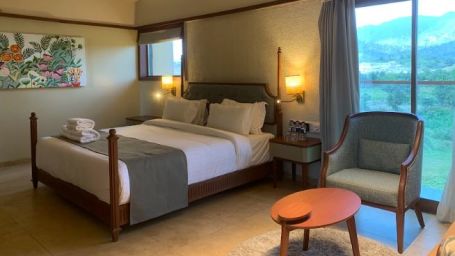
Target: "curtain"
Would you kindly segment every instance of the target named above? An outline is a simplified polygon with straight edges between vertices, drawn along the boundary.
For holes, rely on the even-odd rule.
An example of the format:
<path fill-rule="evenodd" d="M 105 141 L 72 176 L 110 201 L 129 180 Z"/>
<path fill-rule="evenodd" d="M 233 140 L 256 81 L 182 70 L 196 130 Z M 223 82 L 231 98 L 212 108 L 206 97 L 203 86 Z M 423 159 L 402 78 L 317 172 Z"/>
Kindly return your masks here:
<path fill-rule="evenodd" d="M 454 117 L 454 125 L 452 138 L 453 142 L 452 157 L 452 168 L 449 175 L 447 182 L 445 186 L 443 194 L 437 209 L 437 218 L 442 222 L 447 222 L 451 223 L 455 221 L 455 114 Z"/>
<path fill-rule="evenodd" d="M 157 43 L 165 41 L 177 39 L 182 37 L 182 28 L 178 27 L 179 28 L 175 28 L 164 30 L 156 31 L 143 33 L 139 33 L 139 38 L 138 43 L 141 44 L 146 44 Z"/>
<path fill-rule="evenodd" d="M 319 29 L 321 46 L 320 69 L 320 109 L 321 137 L 323 150 L 327 150 L 337 142 L 341 133 L 343 126 L 345 117 L 349 114 L 358 112 L 359 108 L 359 79 L 358 56 L 357 37 L 355 15 L 355 0 L 327 0 L 323 2 L 319 20 Z"/>

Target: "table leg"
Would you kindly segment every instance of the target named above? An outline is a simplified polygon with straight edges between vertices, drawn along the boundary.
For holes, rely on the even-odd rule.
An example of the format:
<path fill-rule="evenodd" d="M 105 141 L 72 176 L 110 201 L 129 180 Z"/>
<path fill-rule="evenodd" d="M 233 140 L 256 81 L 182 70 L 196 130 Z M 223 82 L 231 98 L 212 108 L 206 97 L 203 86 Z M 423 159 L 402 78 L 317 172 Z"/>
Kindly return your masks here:
<path fill-rule="evenodd" d="M 278 165 L 278 160 L 274 158 L 273 161 L 273 170 L 272 174 L 273 180 L 273 187 L 276 188 L 277 186 L 277 181 Z"/>
<path fill-rule="evenodd" d="M 360 256 L 359 246 L 356 229 L 355 217 L 353 216 L 347 220 L 347 224 L 349 232 L 353 253 L 354 256 Z"/>
<path fill-rule="evenodd" d="M 304 229 L 304 233 L 303 246 L 303 250 L 306 251 L 308 250 L 309 246 L 309 240 L 310 230 L 308 229 Z"/>
<path fill-rule="evenodd" d="M 303 187 L 304 189 L 309 187 L 309 169 L 308 164 L 303 163 L 302 165 L 301 163 L 302 171 L 302 179 Z"/>
<path fill-rule="evenodd" d="M 281 236 L 280 251 L 280 256 L 287 256 L 289 239 L 289 232 L 290 232 L 288 228 L 287 228 L 285 223 L 283 223 L 282 226 Z"/>
<path fill-rule="evenodd" d="M 292 162 L 292 180 L 295 181 L 296 181 L 296 163 Z"/>
<path fill-rule="evenodd" d="M 279 181 L 283 180 L 284 171 L 283 164 L 284 166 L 284 161 L 280 159 L 278 159 L 278 163 L 277 167 L 278 167 L 277 171 L 278 175 L 278 180 L 281 180 Z"/>

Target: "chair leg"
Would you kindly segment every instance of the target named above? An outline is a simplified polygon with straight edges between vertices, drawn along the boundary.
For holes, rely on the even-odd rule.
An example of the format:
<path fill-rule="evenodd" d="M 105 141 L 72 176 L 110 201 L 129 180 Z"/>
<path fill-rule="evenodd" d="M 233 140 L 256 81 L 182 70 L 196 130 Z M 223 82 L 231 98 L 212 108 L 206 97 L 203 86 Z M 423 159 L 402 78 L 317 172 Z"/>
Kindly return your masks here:
<path fill-rule="evenodd" d="M 422 213 L 418 202 L 414 205 L 414 207 L 415 213 L 421 227 L 422 228 L 426 227 L 425 226 L 425 225 Z"/>
<path fill-rule="evenodd" d="M 403 210 L 397 210 L 396 215 L 397 234 L 397 243 L 398 251 L 400 254 L 403 253 L 404 235 L 404 219 L 405 215 Z"/>

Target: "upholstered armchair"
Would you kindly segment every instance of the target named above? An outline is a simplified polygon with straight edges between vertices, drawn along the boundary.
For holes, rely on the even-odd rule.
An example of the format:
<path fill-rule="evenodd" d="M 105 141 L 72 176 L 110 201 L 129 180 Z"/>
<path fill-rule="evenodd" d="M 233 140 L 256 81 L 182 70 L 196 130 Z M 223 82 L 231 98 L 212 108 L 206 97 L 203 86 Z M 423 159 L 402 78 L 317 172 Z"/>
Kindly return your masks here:
<path fill-rule="evenodd" d="M 385 112 L 366 112 L 352 115 L 346 118 L 344 128 L 339 141 L 334 147 L 324 153 L 323 163 L 320 182 L 321 187 L 336 187 L 350 190 L 358 194 L 364 204 L 395 212 L 397 229 L 397 245 L 399 254 L 403 252 L 404 228 L 405 211 L 413 207 L 421 227 L 424 228 L 424 221 L 418 203 L 420 198 L 422 165 L 423 135 L 423 122 L 416 116 L 412 114 Z"/>

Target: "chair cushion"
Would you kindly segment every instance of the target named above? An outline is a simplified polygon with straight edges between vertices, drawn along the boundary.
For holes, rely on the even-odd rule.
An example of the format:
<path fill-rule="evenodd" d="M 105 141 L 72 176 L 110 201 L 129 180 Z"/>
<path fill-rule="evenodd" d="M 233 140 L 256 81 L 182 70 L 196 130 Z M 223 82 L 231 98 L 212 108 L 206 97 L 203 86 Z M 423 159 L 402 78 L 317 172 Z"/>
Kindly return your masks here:
<path fill-rule="evenodd" d="M 455 255 L 455 236 L 450 236 L 443 240 L 440 246 L 438 256 L 446 256 Z"/>
<path fill-rule="evenodd" d="M 346 169 L 333 173 L 327 177 L 327 187 L 332 187 L 343 188 L 355 192 L 362 200 L 383 205 L 396 207 L 397 205 L 398 192 L 400 176 L 396 174 L 371 170 L 355 168 L 350 169 Z"/>
<path fill-rule="evenodd" d="M 383 171 L 399 174 L 400 170 L 401 163 L 408 157 L 410 150 L 410 144 L 389 143 L 391 142 L 378 141 L 365 139 L 360 139 L 359 152 L 358 167 L 364 169 Z"/>

